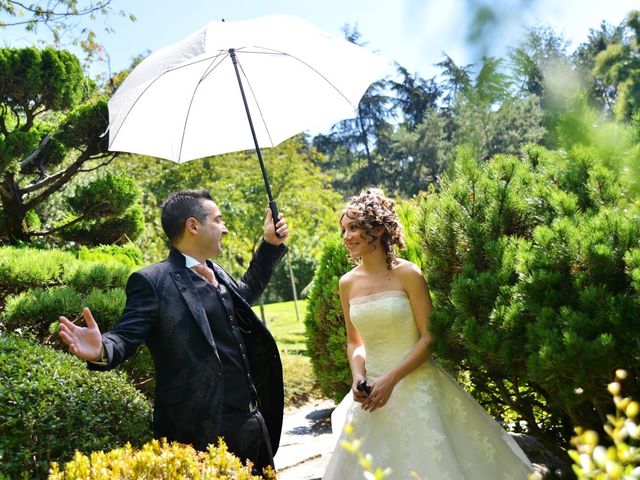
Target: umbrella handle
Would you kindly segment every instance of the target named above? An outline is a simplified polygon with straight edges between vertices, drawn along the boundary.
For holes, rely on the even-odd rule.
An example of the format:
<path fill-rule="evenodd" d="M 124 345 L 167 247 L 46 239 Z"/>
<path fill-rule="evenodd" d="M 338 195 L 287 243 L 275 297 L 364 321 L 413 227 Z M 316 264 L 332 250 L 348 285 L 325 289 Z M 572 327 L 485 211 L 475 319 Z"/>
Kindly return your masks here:
<path fill-rule="evenodd" d="M 269 207 L 272 213 L 272 217 L 274 226 L 274 231 L 278 220 L 279 212 L 277 206 L 276 201 L 272 199 L 269 203 Z M 281 237 L 280 236 L 277 232 L 278 231 L 275 232 L 277 237 Z"/>

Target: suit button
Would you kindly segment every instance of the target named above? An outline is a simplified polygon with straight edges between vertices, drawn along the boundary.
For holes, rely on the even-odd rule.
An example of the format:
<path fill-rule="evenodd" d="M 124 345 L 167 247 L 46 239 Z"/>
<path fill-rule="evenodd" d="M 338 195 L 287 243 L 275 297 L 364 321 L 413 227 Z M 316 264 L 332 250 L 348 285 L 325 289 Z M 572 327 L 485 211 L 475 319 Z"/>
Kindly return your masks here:
<path fill-rule="evenodd" d="M 181 280 L 181 276 L 180 274 L 176 274 L 175 278 L 177 279 L 175 280 Z"/>
<path fill-rule="evenodd" d="M 216 375 L 216 376 L 218 379 L 222 378 L 222 373 L 218 372 Z"/>

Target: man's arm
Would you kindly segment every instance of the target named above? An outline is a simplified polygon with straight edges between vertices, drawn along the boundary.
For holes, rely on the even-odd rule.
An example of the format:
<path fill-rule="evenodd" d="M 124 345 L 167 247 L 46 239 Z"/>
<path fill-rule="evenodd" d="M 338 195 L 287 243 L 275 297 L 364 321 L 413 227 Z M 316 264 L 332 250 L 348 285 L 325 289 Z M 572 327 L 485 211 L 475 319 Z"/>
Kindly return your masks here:
<path fill-rule="evenodd" d="M 89 362 L 89 369 L 104 370 L 113 368 L 137 351 L 139 345 L 145 341 L 156 317 L 158 302 L 155 291 L 149 281 L 141 273 L 135 272 L 130 276 L 127 285 L 127 303 L 124 311 L 117 323 L 111 331 L 102 335 L 88 307 L 83 309 L 83 314 L 87 327 L 77 326 L 65 317 L 60 317 L 60 337 L 68 345 L 71 352 L 80 358 Z"/>
<path fill-rule="evenodd" d="M 139 346 L 146 341 L 158 316 L 159 302 L 155 289 L 147 276 L 138 271 L 131 274 L 127 283 L 126 290 L 127 299 L 124 311 L 118 321 L 111 330 L 102 335 L 102 340 L 108 361 L 106 368 L 113 368 L 121 363 L 134 354 Z M 100 369 L 98 365 L 89 364 L 89 368 Z"/>

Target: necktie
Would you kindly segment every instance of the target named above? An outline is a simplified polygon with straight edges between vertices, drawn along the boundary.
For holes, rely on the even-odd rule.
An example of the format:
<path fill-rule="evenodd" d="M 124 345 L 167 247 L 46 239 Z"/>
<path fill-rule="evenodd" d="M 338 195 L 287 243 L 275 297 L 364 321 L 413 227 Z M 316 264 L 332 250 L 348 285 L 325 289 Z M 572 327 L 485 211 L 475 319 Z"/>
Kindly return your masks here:
<path fill-rule="evenodd" d="M 212 285 L 217 288 L 218 284 L 217 279 L 215 278 L 213 270 L 204 264 L 199 264 L 195 266 L 196 272 L 206 279 L 208 283 Z"/>

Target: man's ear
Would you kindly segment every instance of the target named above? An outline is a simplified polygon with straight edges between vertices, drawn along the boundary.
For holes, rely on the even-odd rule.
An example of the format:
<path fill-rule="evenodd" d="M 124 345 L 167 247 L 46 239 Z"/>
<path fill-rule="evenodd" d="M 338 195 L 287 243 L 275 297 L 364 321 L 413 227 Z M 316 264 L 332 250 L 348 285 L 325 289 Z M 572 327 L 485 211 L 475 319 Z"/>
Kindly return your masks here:
<path fill-rule="evenodd" d="M 197 234 L 198 224 L 199 222 L 193 217 L 191 217 L 186 220 L 185 225 L 185 232 L 189 232 L 192 234 Z"/>

